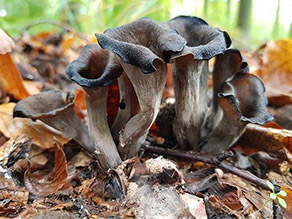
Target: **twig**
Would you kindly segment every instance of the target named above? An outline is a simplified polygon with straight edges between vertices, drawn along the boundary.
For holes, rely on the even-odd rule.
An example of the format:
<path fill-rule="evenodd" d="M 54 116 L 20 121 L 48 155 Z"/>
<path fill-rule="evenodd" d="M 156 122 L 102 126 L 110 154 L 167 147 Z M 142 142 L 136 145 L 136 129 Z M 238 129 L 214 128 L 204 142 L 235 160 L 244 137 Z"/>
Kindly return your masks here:
<path fill-rule="evenodd" d="M 213 156 L 202 154 L 192 154 L 188 152 L 174 150 L 170 149 L 166 149 L 143 144 L 142 148 L 147 152 L 153 153 L 168 157 L 173 157 L 177 159 L 183 160 L 196 161 L 200 161 L 202 162 L 211 164 L 219 167 L 226 171 L 236 175 L 257 185 L 266 190 L 270 190 L 266 183 L 266 180 L 260 178 L 253 174 L 248 171 L 240 169 L 236 167 L 230 163 L 224 160 L 229 157 L 233 156 L 233 153 L 230 151 L 226 151 L 221 154 L 217 156 Z M 275 188 L 275 192 L 277 192 L 282 191 L 280 187 L 274 184 Z"/>
<path fill-rule="evenodd" d="M 72 28 L 69 26 L 55 21 L 49 20 L 39 20 L 34 22 L 33 22 L 24 27 L 20 35 L 16 40 L 17 41 L 19 41 L 28 30 L 33 27 L 40 24 L 48 24 L 59 27 L 60 28 L 65 30 L 66 32 L 70 32 L 76 34 L 80 39 L 84 40 L 88 43 L 90 43 L 90 42 L 85 35 L 82 34 L 77 32 Z"/>
<path fill-rule="evenodd" d="M 219 163 L 229 157 L 231 157 L 233 156 L 233 152 L 229 151 L 226 151 L 219 155 L 217 157 L 204 154 L 194 154 L 186 152 L 169 149 L 159 148 L 161 147 L 156 147 L 144 144 L 142 147 L 145 151 L 146 152 L 148 152 L 157 154 L 168 157 L 173 157 L 181 160 L 198 161 L 215 165 L 221 164 Z"/>
<path fill-rule="evenodd" d="M 238 168 L 226 161 L 224 161 L 220 163 L 219 167 L 228 172 L 236 175 L 257 185 L 266 190 L 270 190 L 266 183 L 266 180 L 260 178 L 253 174 L 248 171 L 244 170 Z M 275 185 L 275 191 L 276 193 L 281 191 L 281 189 L 279 186 Z"/>

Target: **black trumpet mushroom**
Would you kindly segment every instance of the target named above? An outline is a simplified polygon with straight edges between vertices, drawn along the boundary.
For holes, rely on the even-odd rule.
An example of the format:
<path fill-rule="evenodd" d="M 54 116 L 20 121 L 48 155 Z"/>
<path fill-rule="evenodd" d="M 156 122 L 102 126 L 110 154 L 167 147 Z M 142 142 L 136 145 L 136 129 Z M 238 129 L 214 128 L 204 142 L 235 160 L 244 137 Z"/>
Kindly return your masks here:
<path fill-rule="evenodd" d="M 58 91 L 45 92 L 21 101 L 15 106 L 14 115 L 42 120 L 49 125 L 66 133 L 77 141 L 87 150 L 94 154 L 102 167 L 106 170 L 117 166 L 125 159 L 136 156 L 157 116 L 166 82 L 167 64 L 171 63 L 175 97 L 175 118 L 173 124 L 174 135 L 182 148 L 197 151 L 202 150 L 208 153 L 218 153 L 229 148 L 243 132 L 248 123 L 263 124 L 268 121 L 272 120 L 273 116 L 266 109 L 267 101 L 264 95 L 265 89 L 261 80 L 256 76 L 248 73 L 247 63 L 243 60 L 239 51 L 235 49 L 229 49 L 231 42 L 229 35 L 225 32 L 210 26 L 203 20 L 196 17 L 180 16 L 160 24 L 148 18 L 143 18 L 122 26 L 106 30 L 103 34 L 95 34 L 99 43 L 86 45 L 79 57 L 66 67 L 67 76 L 81 86 L 85 90 L 88 115 L 88 128 L 78 120 L 72 109 L 73 101 L 69 97 L 64 103 L 64 92 Z M 113 124 L 110 128 L 107 121 L 107 107 L 108 85 L 118 79 L 120 99 L 120 108 Z M 213 98 L 210 105 L 207 94 L 208 88 L 208 62 L 212 57 L 216 57 L 213 73 Z M 70 116 L 74 122 L 59 125 L 53 121 L 58 120 L 59 108 L 70 109 Z M 27 105 L 33 99 L 44 102 L 54 103 L 49 108 Z M 52 98 L 45 97 L 54 94 Z"/>

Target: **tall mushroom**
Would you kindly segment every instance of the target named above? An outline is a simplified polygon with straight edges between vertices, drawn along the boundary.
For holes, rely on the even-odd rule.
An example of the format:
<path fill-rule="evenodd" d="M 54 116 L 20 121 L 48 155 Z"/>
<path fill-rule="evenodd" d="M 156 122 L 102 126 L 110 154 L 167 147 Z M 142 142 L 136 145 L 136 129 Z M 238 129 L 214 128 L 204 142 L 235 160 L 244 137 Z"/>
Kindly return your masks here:
<path fill-rule="evenodd" d="M 161 101 L 162 93 L 164 89 L 166 77 L 166 63 L 172 54 L 182 51 L 186 43 L 184 39 L 178 35 L 176 31 L 170 30 L 155 22 L 149 19 L 143 18 L 123 26 L 107 30 L 102 34 L 96 34 L 99 43 L 102 48 L 107 49 L 115 53 L 120 64 L 127 75 L 134 89 L 137 96 L 140 108 L 139 113 L 131 118 L 125 125 L 120 132 L 120 141 L 119 148 L 122 158 L 128 158 L 136 155 L 157 115 L 159 106 Z"/>
<path fill-rule="evenodd" d="M 176 102 L 175 103 L 176 116 L 174 122 L 173 127 L 176 139 L 181 146 L 185 148 L 190 148 L 196 151 L 200 149 L 199 145 L 200 139 L 200 132 L 201 126 L 204 120 L 208 100 L 207 95 L 207 91 L 208 87 L 207 82 L 208 72 L 208 60 L 215 56 L 224 52 L 230 45 L 231 41 L 227 33 L 223 32 L 216 28 L 211 27 L 203 20 L 197 17 L 179 16 L 163 24 L 171 29 L 176 29 L 181 36 L 184 37 L 187 43 L 182 52 L 171 57 L 174 89 Z"/>
<path fill-rule="evenodd" d="M 108 85 L 122 74 L 123 70 L 117 60 L 114 54 L 107 50 L 103 50 L 96 44 L 88 44 L 83 50 L 81 54 L 77 59 L 67 66 L 66 71 L 69 78 L 82 86 L 86 93 L 86 102 L 88 114 L 88 123 L 90 136 L 93 140 L 100 165 L 105 169 L 116 167 L 122 162 L 114 142 L 107 122 L 107 103 Z"/>

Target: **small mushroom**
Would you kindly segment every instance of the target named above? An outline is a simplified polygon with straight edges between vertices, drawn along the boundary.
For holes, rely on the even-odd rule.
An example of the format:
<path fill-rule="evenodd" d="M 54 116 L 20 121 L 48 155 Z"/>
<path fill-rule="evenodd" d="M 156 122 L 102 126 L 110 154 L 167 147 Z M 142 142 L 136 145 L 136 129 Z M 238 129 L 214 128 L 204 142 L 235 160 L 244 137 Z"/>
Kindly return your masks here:
<path fill-rule="evenodd" d="M 245 129 L 246 125 L 249 123 L 263 124 L 273 119 L 273 116 L 268 112 L 266 107 L 267 103 L 266 97 L 264 96 L 265 88 L 263 83 L 257 76 L 247 73 L 247 63 L 242 60 L 239 50 L 231 49 L 233 50 L 227 50 L 223 55 L 219 55 L 216 60 L 213 74 L 214 86 L 214 96 L 211 111 L 206 118 L 206 122 L 202 128 L 201 137 L 201 142 L 202 150 L 209 153 L 218 153 L 229 148 L 241 135 Z"/>
<path fill-rule="evenodd" d="M 166 28 L 152 20 L 143 18 L 126 25 L 112 29 L 106 30 L 104 34 L 95 34 L 101 47 L 109 50 L 116 54 L 119 62 L 130 81 L 134 89 L 139 103 L 140 109 L 139 113 L 132 117 L 121 130 L 119 139 L 120 141 L 119 150 L 123 159 L 125 159 L 136 155 L 141 145 L 145 140 L 147 134 L 157 115 L 166 79 L 166 64 L 172 54 L 179 52 L 184 48 L 186 41 L 173 30 Z"/>
<path fill-rule="evenodd" d="M 15 107 L 13 111 L 13 117 L 20 117 L 29 118 L 35 120 L 39 119 L 46 124 L 62 132 L 63 136 L 67 138 L 71 138 L 75 140 L 89 152 L 94 152 L 94 147 L 93 143 L 90 138 L 87 128 L 82 122 L 76 115 L 74 111 L 74 94 L 70 92 L 63 92 L 59 90 L 49 90 L 51 91 L 42 92 L 38 94 L 29 97 L 25 99 L 18 102 Z"/>
<path fill-rule="evenodd" d="M 171 57 L 175 98 L 176 100 L 175 105 L 176 115 L 173 126 L 175 136 L 179 144 L 184 148 L 191 148 L 197 151 L 201 148 L 199 146 L 200 138 L 200 129 L 205 117 L 208 101 L 207 94 L 208 84 L 207 86 L 208 68 L 208 60 L 215 56 L 224 52 L 230 45 L 231 41 L 227 33 L 223 32 L 216 28 L 211 27 L 203 20 L 197 17 L 179 16 L 163 24 L 164 25 L 177 30 L 180 35 L 187 41 L 187 43 L 182 52 Z"/>
<path fill-rule="evenodd" d="M 95 147 L 95 153 L 97 154 L 100 165 L 105 169 L 116 167 L 122 162 L 114 142 L 107 122 L 107 107 L 108 85 L 122 74 L 123 70 L 117 60 L 114 54 L 107 50 L 103 50 L 96 44 L 90 44 L 85 46 L 81 54 L 77 59 L 67 66 L 66 73 L 70 79 L 82 86 L 86 93 L 86 102 L 88 114 L 88 123 L 90 136 L 94 143 Z"/>
<path fill-rule="evenodd" d="M 218 93 L 222 91 L 223 84 L 230 77 L 238 72 L 247 72 L 249 71 L 247 62 L 243 59 L 239 51 L 235 49 L 229 49 L 223 53 L 225 54 L 216 56 L 216 61 L 214 65 L 214 70 L 212 75 L 213 81 L 213 96 L 211 106 L 206 114 L 204 122 L 201 129 L 201 136 L 205 136 L 211 131 L 214 124 L 214 117 L 218 110 L 219 105 L 219 100 Z"/>

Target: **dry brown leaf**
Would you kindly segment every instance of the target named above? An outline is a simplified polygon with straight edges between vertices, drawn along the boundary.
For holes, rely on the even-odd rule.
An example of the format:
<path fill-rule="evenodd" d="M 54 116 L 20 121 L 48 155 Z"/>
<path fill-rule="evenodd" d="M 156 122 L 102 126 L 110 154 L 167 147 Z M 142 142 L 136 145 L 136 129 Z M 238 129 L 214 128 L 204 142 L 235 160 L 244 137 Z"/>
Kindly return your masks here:
<path fill-rule="evenodd" d="M 269 198 L 268 192 L 264 190 L 261 190 L 254 186 L 249 182 L 233 174 L 228 173 L 224 173 L 223 176 L 221 176 L 217 175 L 218 181 L 220 184 L 227 185 L 234 187 L 238 190 L 239 197 L 242 196 L 256 207 L 256 209 L 261 209 L 261 213 L 262 213 L 264 218 L 268 217 L 269 219 L 272 215 L 272 203 L 267 203 L 265 206 L 265 203 Z M 247 205 L 249 206 L 244 206 L 244 212 L 246 213 L 251 211 L 253 209 L 250 209 L 251 205 Z"/>
<path fill-rule="evenodd" d="M 24 83 L 24 85 L 27 90 L 28 91 L 30 95 L 37 94 L 40 92 L 43 87 L 43 84 L 39 82 L 35 81 L 31 81 L 25 80 L 23 81 Z"/>
<path fill-rule="evenodd" d="M 264 50 L 263 57 L 263 64 L 261 69 L 257 72 L 264 82 L 267 90 L 267 95 L 269 99 L 270 104 L 274 105 L 279 106 L 292 103 L 292 39 L 281 39 L 267 43 L 267 44 Z"/>
<path fill-rule="evenodd" d="M 20 136 L 18 136 L 9 140 L 4 144 L 0 147 L 0 165 L 8 167 L 12 166 L 20 159 L 25 159 L 32 143 L 32 141 L 28 136 L 24 135 Z"/>
<path fill-rule="evenodd" d="M 24 175 L 24 179 L 25 185 L 29 192 L 35 195 L 40 196 L 47 196 L 53 194 L 58 191 L 66 184 L 67 176 L 68 176 L 67 169 L 67 165 L 65 153 L 61 147 L 60 143 L 56 142 L 55 145 L 55 164 L 53 168 L 54 169 L 40 170 L 34 172 L 30 172 L 30 170 L 27 170 Z"/>
<path fill-rule="evenodd" d="M 17 216 L 18 210 L 14 208 L 5 208 L 1 206 L 0 207 L 0 217 L 8 218 Z"/>
<path fill-rule="evenodd" d="M 85 93 L 85 91 L 81 89 L 77 89 L 79 90 L 76 90 L 75 95 L 75 106 L 81 108 L 79 109 L 85 110 L 86 108 Z"/>
<path fill-rule="evenodd" d="M 3 176 L 0 173 L 0 189 L 1 187 L 0 198 L 2 200 L 7 200 L 12 201 L 18 203 L 18 205 L 22 205 L 21 206 L 26 204 L 28 200 L 28 195 L 29 195 L 28 191 L 24 188 L 20 188 L 14 183 L 12 179 L 7 179 Z"/>
<path fill-rule="evenodd" d="M 288 218 L 292 218 L 292 192 L 291 188 L 283 187 L 282 188 L 287 194 L 287 196 L 285 197 L 281 197 L 286 201 L 287 205 L 287 208 L 285 210 L 285 217 Z"/>
<path fill-rule="evenodd" d="M 76 114 L 79 118 L 83 119 L 85 116 L 83 112 L 85 109 L 86 111 L 86 107 L 85 94 L 84 90 L 80 89 L 79 89 L 75 91 L 75 101 L 74 110 Z"/>
<path fill-rule="evenodd" d="M 73 206 L 73 203 L 67 202 L 66 203 L 62 203 L 55 206 L 50 209 L 50 211 L 63 210 L 65 208 L 69 208 Z"/>
<path fill-rule="evenodd" d="M 292 129 L 292 105 L 285 105 L 285 106 L 278 108 L 274 108 L 270 107 L 269 110 L 274 116 L 274 122 L 275 122 L 280 126 L 278 127 L 272 127 L 275 128 L 279 128 L 284 129 L 282 128 L 288 129 Z M 269 127 L 265 125 L 267 124 L 264 125 L 267 127 Z"/>
<path fill-rule="evenodd" d="M 25 134 L 32 138 L 33 143 L 44 149 L 46 149 L 54 147 L 54 137 L 62 144 L 66 143 L 71 139 L 67 139 L 61 136 L 63 134 L 39 121 L 32 122 L 32 120 L 23 118 L 17 118 L 13 119 L 13 109 L 16 103 L 9 103 L 0 105 L 0 130 L 6 137 L 10 138 Z"/>
<path fill-rule="evenodd" d="M 246 146 L 251 148 L 255 148 L 266 152 L 276 152 L 280 149 L 284 147 L 286 147 L 291 153 L 292 151 L 292 131 L 284 129 L 282 129 L 268 128 L 253 124 L 249 124 L 238 142 L 239 145 L 244 147 Z"/>
<path fill-rule="evenodd" d="M 73 33 L 71 33 L 63 39 L 62 44 L 61 44 L 65 54 L 69 51 L 68 50 L 72 48 L 73 44 L 74 43 L 76 39 L 76 35 Z"/>
<path fill-rule="evenodd" d="M 0 43 L 1 41 L 0 48 L 0 55 L 3 55 L 7 53 L 10 53 L 15 47 L 16 46 L 14 41 L 1 29 L 0 30 Z"/>
<path fill-rule="evenodd" d="M 1 80 L 4 85 L 5 89 L 17 99 L 23 99 L 29 96 L 30 95 L 24 86 L 23 81 L 19 72 L 10 55 L 8 53 L 4 55 L 0 55 L 0 76 Z"/>
<path fill-rule="evenodd" d="M 67 167 L 68 165 L 68 180 L 69 180 L 76 177 L 80 171 L 79 170 L 78 168 L 83 167 L 89 166 L 92 161 L 92 157 L 91 157 L 87 154 L 82 151 L 77 154 L 69 161 Z"/>

